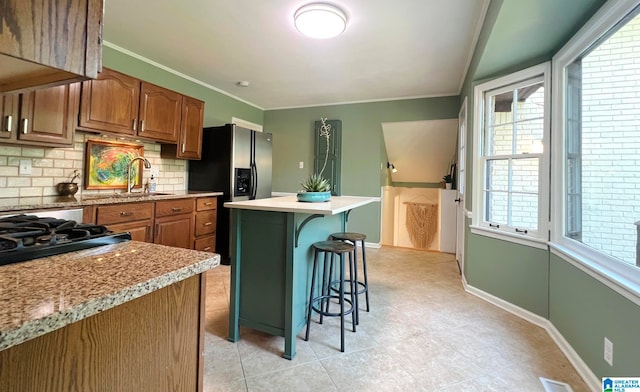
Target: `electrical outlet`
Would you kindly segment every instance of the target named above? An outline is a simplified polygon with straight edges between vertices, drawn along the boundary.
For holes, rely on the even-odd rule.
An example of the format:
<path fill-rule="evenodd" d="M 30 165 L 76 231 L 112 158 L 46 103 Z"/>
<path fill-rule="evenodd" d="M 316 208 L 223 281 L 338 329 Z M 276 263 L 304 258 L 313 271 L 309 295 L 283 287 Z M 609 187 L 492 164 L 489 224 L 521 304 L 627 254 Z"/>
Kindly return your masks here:
<path fill-rule="evenodd" d="M 19 174 L 22 175 L 31 175 L 32 173 L 32 161 L 30 160 L 20 160 L 19 165 Z"/>
<path fill-rule="evenodd" d="M 157 166 L 152 166 L 150 170 L 150 175 L 153 175 L 156 179 L 159 175 L 159 167 Z"/>
<path fill-rule="evenodd" d="M 613 344 L 606 336 L 604 339 L 604 360 L 611 366 L 613 366 Z"/>
<path fill-rule="evenodd" d="M 304 168 L 304 163 L 305 162 L 301 161 L 299 163 L 299 168 L 302 169 Z"/>

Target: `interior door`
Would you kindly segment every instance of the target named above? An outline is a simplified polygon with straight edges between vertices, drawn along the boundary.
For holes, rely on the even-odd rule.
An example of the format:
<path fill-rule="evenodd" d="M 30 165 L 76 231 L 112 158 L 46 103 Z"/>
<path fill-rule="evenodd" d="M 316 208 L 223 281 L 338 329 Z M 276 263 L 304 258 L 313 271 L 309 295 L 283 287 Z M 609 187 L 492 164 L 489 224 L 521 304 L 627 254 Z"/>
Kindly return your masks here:
<path fill-rule="evenodd" d="M 461 274 L 464 270 L 464 258 L 465 222 L 465 204 L 464 200 L 466 181 L 466 138 L 467 116 L 467 99 L 466 96 L 459 113 L 458 153 L 457 198 L 456 197 L 457 206 L 456 217 L 457 221 L 456 242 L 456 258 Z"/>

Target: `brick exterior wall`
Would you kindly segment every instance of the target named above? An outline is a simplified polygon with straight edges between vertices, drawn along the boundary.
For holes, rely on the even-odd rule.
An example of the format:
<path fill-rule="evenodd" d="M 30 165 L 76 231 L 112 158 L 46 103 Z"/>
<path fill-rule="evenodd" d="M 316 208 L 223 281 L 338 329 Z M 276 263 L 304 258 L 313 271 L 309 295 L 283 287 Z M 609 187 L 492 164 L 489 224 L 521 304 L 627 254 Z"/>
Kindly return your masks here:
<path fill-rule="evenodd" d="M 640 188 L 640 55 L 640 17 L 636 17 L 624 27 L 600 45 L 582 60 L 582 201 L 582 243 L 629 263 L 635 264 L 636 254 L 636 227 L 633 222 L 640 220 L 640 195 L 636 191 Z"/>

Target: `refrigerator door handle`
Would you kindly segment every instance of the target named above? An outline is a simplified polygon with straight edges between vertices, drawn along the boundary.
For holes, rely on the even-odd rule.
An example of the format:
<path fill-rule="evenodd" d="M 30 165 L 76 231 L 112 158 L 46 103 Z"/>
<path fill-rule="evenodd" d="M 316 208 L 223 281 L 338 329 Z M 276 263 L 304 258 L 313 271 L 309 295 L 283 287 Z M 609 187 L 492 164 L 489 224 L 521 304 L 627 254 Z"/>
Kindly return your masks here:
<path fill-rule="evenodd" d="M 257 173 L 257 169 L 255 164 L 251 164 L 251 179 L 250 184 L 251 182 L 250 188 L 251 186 L 250 198 L 251 200 L 256 199 L 257 193 L 257 186 L 258 182 Z"/>

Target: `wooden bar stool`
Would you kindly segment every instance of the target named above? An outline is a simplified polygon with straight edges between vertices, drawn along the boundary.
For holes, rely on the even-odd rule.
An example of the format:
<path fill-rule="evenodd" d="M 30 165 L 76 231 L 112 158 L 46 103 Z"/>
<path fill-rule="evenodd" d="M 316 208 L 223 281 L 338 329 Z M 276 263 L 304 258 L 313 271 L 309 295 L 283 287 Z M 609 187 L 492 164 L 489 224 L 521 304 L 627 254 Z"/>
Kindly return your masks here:
<path fill-rule="evenodd" d="M 346 315 L 352 314 L 352 331 L 356 333 L 356 321 L 354 317 L 354 293 L 350 292 L 350 299 L 344 298 L 345 290 L 345 266 L 345 253 L 349 256 L 350 268 L 352 264 L 352 254 L 354 250 L 354 245 L 341 241 L 321 241 L 313 244 L 314 256 L 311 285 L 307 315 L 307 324 L 305 337 L 305 341 L 309 341 L 309 335 L 312 311 L 314 311 L 320 315 L 320 325 L 323 321 L 323 316 L 334 317 L 340 317 L 341 340 L 341 352 L 344 352 L 344 319 Z M 331 274 L 328 272 L 333 270 L 333 264 L 335 260 L 335 256 L 339 256 L 339 277 L 337 281 L 339 288 L 335 294 L 333 294 L 330 286 L 332 282 Z M 339 312 L 329 312 L 329 305 L 332 299 L 337 299 L 340 306 Z M 317 276 L 320 283 L 319 293 L 313 295 L 317 285 L 316 280 Z M 345 309 L 345 302 L 350 305 Z M 323 253 L 324 257 L 320 254 Z"/>
<path fill-rule="evenodd" d="M 365 294 L 366 306 L 366 312 L 370 311 L 367 269 L 365 246 L 366 235 L 360 233 L 348 232 L 332 233 L 331 236 L 332 239 L 346 242 L 354 245 L 353 256 L 353 273 L 348 281 L 350 286 L 349 288 L 354 292 L 355 300 L 356 324 L 359 324 L 359 297 L 361 294 Z M 362 250 L 363 270 L 363 281 L 358 280 L 357 246 L 357 241 L 360 241 Z"/>

